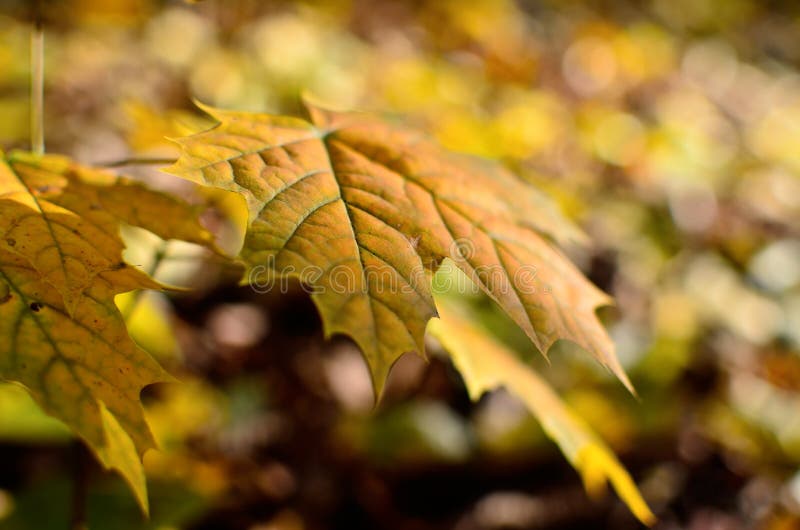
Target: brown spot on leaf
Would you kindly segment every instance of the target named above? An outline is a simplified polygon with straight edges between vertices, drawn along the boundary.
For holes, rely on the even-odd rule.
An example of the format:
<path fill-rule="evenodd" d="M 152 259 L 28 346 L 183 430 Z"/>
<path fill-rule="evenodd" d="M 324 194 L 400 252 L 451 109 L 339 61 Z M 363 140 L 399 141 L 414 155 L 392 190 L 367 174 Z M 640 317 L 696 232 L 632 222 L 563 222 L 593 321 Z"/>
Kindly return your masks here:
<path fill-rule="evenodd" d="M 42 303 L 36 302 L 32 302 L 29 306 L 30 310 L 34 312 L 34 313 L 38 313 L 43 307 Z"/>

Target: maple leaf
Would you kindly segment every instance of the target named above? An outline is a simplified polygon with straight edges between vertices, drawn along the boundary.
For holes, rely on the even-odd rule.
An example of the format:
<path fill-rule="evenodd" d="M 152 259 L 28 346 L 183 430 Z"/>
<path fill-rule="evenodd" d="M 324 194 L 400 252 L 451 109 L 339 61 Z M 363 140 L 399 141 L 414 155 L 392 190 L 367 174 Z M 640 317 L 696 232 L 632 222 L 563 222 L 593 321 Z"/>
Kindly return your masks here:
<path fill-rule="evenodd" d="M 46 281 L 62 295 L 68 311 L 72 312 L 83 291 L 90 285 L 97 274 L 119 266 L 124 245 L 118 234 L 119 221 L 147 229 L 166 239 L 180 239 L 206 245 L 212 244 L 212 236 L 197 222 L 197 211 L 171 196 L 150 190 L 141 184 L 104 172 L 90 169 L 74 164 L 66 158 L 50 155 L 43 157 L 17 152 L 0 161 L 0 198 L 3 202 L 0 230 L 5 245 L 14 253 L 24 256 Z"/>
<path fill-rule="evenodd" d="M 503 308 L 544 354 L 557 339 L 569 339 L 587 350 L 631 388 L 614 352 L 613 344 L 594 313 L 597 306 L 609 303 L 609 298 L 594 286 L 550 243 L 550 236 L 561 242 L 581 236 L 539 193 L 499 166 L 446 152 L 417 133 L 364 114 L 330 111 L 306 102 L 312 120 L 201 107 L 220 122 L 216 128 L 177 140 L 182 150 L 179 160 L 165 170 L 196 182 L 243 194 L 251 214 L 241 258 L 249 268 L 250 280 L 268 283 L 269 275 L 296 276 L 312 288 L 312 297 L 322 316 L 326 337 L 338 332 L 353 337 L 367 359 L 378 396 L 391 364 L 404 352 L 423 352 L 423 339 L 427 321 L 436 314 L 430 286 L 431 272 L 448 256 Z"/>
<path fill-rule="evenodd" d="M 564 404 L 546 382 L 529 366 L 519 360 L 514 353 L 462 315 L 463 309 L 454 301 L 445 297 L 436 297 L 440 318 L 432 321 L 429 330 L 439 341 L 451 357 L 465 383 L 471 398 L 476 401 L 486 392 L 502 387 L 519 397 L 540 422 L 546 434 L 558 444 L 567 459 L 580 472 L 587 490 L 591 495 L 596 496 L 601 492 L 607 480 L 611 482 L 619 495 L 638 519 L 649 526 L 655 523 L 655 517 L 648 507 L 630 476 L 611 451 L 591 430 L 587 425 Z"/>
<path fill-rule="evenodd" d="M 178 200 L 106 172 L 84 168 L 60 156 L 37 156 L 18 152 L 0 156 L 0 378 L 22 384 L 46 412 L 61 420 L 85 440 L 106 467 L 117 469 L 131 485 L 143 510 L 147 511 L 146 487 L 141 462 L 142 455 L 155 444 L 144 417 L 139 395 L 144 386 L 173 379 L 146 353 L 137 347 L 128 335 L 124 321 L 113 300 L 117 294 L 141 288 L 160 289 L 161 285 L 122 261 L 123 244 L 118 231 L 122 222 L 145 228 L 166 239 L 179 238 L 212 246 L 212 236 L 198 223 L 196 209 Z"/>

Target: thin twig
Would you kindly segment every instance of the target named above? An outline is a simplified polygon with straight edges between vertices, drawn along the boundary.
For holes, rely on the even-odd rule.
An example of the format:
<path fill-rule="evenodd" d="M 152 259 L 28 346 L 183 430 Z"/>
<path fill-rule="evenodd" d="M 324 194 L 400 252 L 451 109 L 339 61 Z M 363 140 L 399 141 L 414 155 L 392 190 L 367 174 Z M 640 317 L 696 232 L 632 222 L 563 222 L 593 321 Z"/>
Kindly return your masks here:
<path fill-rule="evenodd" d="M 95 164 L 99 167 L 114 168 L 133 165 L 153 165 L 172 164 L 176 162 L 176 158 L 145 158 L 134 157 L 118 160 Z"/>
<path fill-rule="evenodd" d="M 31 149 L 33 153 L 41 155 L 45 151 L 44 136 L 44 104 L 43 100 L 44 84 L 44 37 L 43 22 L 37 1 L 33 31 L 31 35 L 30 57 L 31 65 Z"/>

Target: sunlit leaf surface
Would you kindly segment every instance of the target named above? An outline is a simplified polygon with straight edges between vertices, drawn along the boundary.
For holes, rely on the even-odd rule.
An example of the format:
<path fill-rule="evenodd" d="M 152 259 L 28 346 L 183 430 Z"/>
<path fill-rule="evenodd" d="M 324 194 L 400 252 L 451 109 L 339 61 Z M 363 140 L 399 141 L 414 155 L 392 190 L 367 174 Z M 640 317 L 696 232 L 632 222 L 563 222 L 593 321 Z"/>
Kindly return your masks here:
<path fill-rule="evenodd" d="M 366 115 L 331 111 L 307 103 L 312 122 L 295 118 L 207 109 L 221 123 L 214 129 L 178 140 L 183 154 L 167 171 L 191 180 L 244 194 L 250 210 L 249 229 L 240 256 L 248 266 L 250 283 L 268 285 L 274 276 L 296 276 L 313 288 L 312 296 L 321 313 L 327 334 L 341 333 L 353 337 L 369 363 L 378 394 L 393 362 L 406 351 L 422 352 L 426 322 L 436 313 L 431 295 L 430 274 L 448 256 L 510 315 L 544 354 L 557 339 L 571 340 L 587 350 L 631 387 L 616 358 L 613 345 L 594 313 L 597 306 L 610 302 L 550 243 L 550 237 L 563 242 L 582 237 L 540 194 L 508 172 L 485 161 L 449 153 L 417 133 Z"/>

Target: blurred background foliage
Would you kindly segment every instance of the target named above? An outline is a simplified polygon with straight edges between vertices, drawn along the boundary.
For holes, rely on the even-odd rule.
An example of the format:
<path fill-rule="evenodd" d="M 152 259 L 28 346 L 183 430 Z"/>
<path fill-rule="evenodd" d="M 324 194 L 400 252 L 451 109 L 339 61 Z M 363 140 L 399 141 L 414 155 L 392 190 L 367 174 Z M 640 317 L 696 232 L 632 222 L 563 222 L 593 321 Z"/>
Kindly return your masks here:
<path fill-rule="evenodd" d="M 303 89 L 334 106 L 386 112 L 425 130 L 450 148 L 500 160 L 553 198 L 592 237 L 590 248 L 567 250 L 593 281 L 616 298 L 617 306 L 602 312 L 640 397 L 635 399 L 584 355 L 560 346 L 545 363 L 522 335 L 485 298 L 472 301 L 484 324 L 534 366 L 615 450 L 634 475 L 664 529 L 800 529 L 800 4 L 773 0 L 609 0 L 251 1 L 65 0 L 39 3 L 46 34 L 46 148 L 94 165 L 134 157 L 174 158 L 177 150 L 163 137 L 181 135 L 210 125 L 190 100 L 226 108 L 298 114 Z M 76 476 L 90 482 L 87 517 L 91 528 L 408 529 L 635 528 L 638 524 L 615 497 L 589 500 L 575 474 L 518 400 L 500 390 L 472 405 L 458 375 L 432 342 L 430 364 L 408 355 L 394 368 L 383 403 L 374 410 L 367 372 L 359 353 L 347 340 L 323 341 L 315 310 L 300 288 L 261 295 L 236 285 L 238 270 L 220 264 L 195 247 L 159 241 L 149 233 L 129 231 L 129 259 L 167 281 L 196 287 L 183 296 L 132 294 L 119 301 L 136 340 L 184 382 L 147 390 L 148 414 L 163 450 L 146 455 L 153 519 L 143 522 L 120 480 L 100 473 L 60 424 L 41 415 L 23 391 L 8 385 L 0 387 L 0 529 L 62 529 L 72 516 Z M 0 147 L 29 147 L 29 40 L 34 3 L 26 0 L 0 1 Z M 145 166 L 129 166 L 124 172 L 212 206 L 206 220 L 230 249 L 240 237 L 236 200 L 196 189 Z"/>

